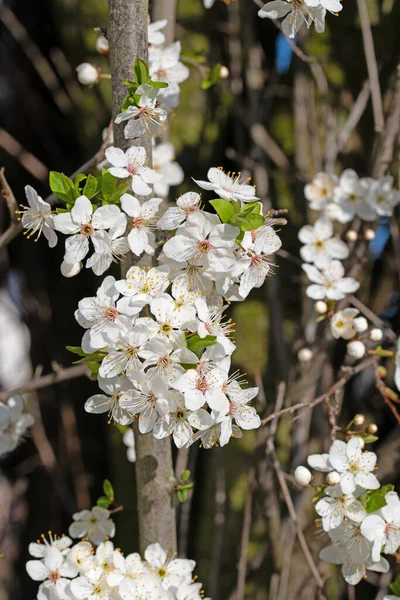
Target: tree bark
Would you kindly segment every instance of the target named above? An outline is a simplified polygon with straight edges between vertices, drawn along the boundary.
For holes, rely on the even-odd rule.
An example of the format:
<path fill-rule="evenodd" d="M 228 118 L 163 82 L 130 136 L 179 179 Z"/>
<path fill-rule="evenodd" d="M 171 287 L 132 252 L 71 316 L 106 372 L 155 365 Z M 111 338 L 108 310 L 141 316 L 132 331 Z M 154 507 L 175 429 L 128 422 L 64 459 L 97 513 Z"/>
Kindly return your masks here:
<path fill-rule="evenodd" d="M 167 19 L 168 21 L 167 26 L 163 29 L 166 39 L 166 44 L 170 44 L 174 41 L 175 37 L 176 8 L 177 0 L 153 0 L 152 21 Z"/>
<path fill-rule="evenodd" d="M 170 438 L 159 440 L 154 439 L 151 434 L 141 435 L 135 425 L 137 496 L 138 508 L 140 553 L 143 553 L 149 544 L 157 542 L 165 549 L 173 552 L 177 550 L 175 510 L 169 489 L 170 479 L 173 475 L 173 468 Z M 123 84 L 124 79 L 133 79 L 133 68 L 136 57 L 147 60 L 148 0 L 109 0 L 109 20 L 108 37 L 110 45 L 110 52 L 112 83 L 112 96 L 113 118 L 121 111 L 121 104 L 127 93 L 126 88 Z M 144 146 L 148 154 L 149 166 L 151 166 L 151 137 L 147 134 L 137 140 L 125 140 L 123 131 L 125 123 L 118 125 L 114 124 L 114 145 L 124 149 L 133 145 Z M 131 266 L 135 264 L 143 267 L 156 265 L 155 257 L 145 254 L 138 261 L 130 252 L 122 264 L 121 273 L 123 278 Z"/>

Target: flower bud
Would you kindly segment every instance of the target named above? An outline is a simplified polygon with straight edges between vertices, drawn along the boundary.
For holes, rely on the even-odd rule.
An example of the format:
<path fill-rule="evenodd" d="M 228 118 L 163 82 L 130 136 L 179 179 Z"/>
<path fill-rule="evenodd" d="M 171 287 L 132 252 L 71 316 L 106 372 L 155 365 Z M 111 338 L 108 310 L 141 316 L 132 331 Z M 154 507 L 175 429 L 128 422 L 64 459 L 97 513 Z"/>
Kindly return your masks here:
<path fill-rule="evenodd" d="M 381 341 L 383 337 L 383 333 L 381 329 L 377 328 L 373 328 L 369 333 L 369 339 L 374 342 L 379 342 Z"/>
<path fill-rule="evenodd" d="M 304 348 L 300 349 L 297 355 L 299 362 L 303 363 L 307 363 L 311 361 L 313 357 L 313 351 L 308 348 Z"/>
<path fill-rule="evenodd" d="M 374 240 L 376 236 L 375 231 L 369 228 L 364 231 L 364 236 L 365 240 L 370 241 Z"/>
<path fill-rule="evenodd" d="M 358 238 L 358 234 L 355 230 L 349 229 L 346 234 L 346 238 L 350 241 L 356 241 Z"/>
<path fill-rule="evenodd" d="M 294 475 L 296 482 L 300 485 L 305 486 L 309 484 L 312 479 L 312 474 L 306 467 L 300 466 L 295 469 Z"/>
<path fill-rule="evenodd" d="M 81 262 L 73 264 L 69 264 L 64 261 L 63 261 L 60 266 L 60 270 L 62 275 L 65 277 L 69 278 L 73 277 L 79 273 L 82 268 L 82 264 Z"/>
<path fill-rule="evenodd" d="M 380 365 L 379 365 L 377 369 L 377 374 L 378 372 L 379 377 L 383 379 L 384 378 L 387 376 L 387 370 L 384 366 Z"/>
<path fill-rule="evenodd" d="M 327 304 L 324 301 L 320 300 L 316 302 L 314 306 L 314 310 L 319 314 L 324 314 L 327 312 L 328 308 Z"/>
<path fill-rule="evenodd" d="M 347 344 L 347 352 L 350 357 L 356 359 L 360 359 L 364 356 L 366 349 L 364 344 L 360 341 L 352 341 Z"/>
<path fill-rule="evenodd" d="M 109 44 L 107 38 L 102 35 L 97 38 L 96 43 L 96 50 L 101 54 L 105 56 L 109 56 L 110 50 Z"/>
<path fill-rule="evenodd" d="M 96 67 L 89 63 L 82 63 L 76 68 L 78 81 L 83 85 L 91 85 L 98 82 L 100 78 L 99 73 Z"/>
<path fill-rule="evenodd" d="M 334 485 L 338 485 L 340 482 L 340 476 L 338 472 L 337 471 L 333 471 L 329 473 L 328 473 L 326 477 L 326 482 L 329 483 L 327 484 L 332 486 Z"/>
<path fill-rule="evenodd" d="M 362 414 L 356 414 L 353 420 L 354 424 L 357 426 L 362 426 L 365 422 L 365 416 Z"/>
<path fill-rule="evenodd" d="M 367 426 L 366 431 L 368 434 L 375 434 L 378 430 L 378 426 L 374 423 L 371 424 Z"/>
<path fill-rule="evenodd" d="M 368 328 L 368 323 L 365 317 L 360 316 L 360 317 L 355 318 L 353 322 L 355 328 L 358 333 L 362 333 L 366 331 Z"/>
<path fill-rule="evenodd" d="M 227 79 L 229 76 L 229 70 L 226 66 L 222 65 L 220 68 L 220 72 L 219 74 L 221 79 Z"/>

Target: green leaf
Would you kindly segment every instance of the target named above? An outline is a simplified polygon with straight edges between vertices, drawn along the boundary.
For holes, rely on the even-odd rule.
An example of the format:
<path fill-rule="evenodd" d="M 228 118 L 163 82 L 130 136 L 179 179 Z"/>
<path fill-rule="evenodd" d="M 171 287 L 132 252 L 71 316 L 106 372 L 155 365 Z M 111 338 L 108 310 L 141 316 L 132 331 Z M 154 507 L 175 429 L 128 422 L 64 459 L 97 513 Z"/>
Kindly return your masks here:
<path fill-rule="evenodd" d="M 135 80 L 138 85 L 147 84 L 150 79 L 149 68 L 147 63 L 143 59 L 136 58 L 134 68 Z"/>
<path fill-rule="evenodd" d="M 128 184 L 120 184 L 108 198 L 103 201 L 103 204 L 119 204 L 121 196 L 131 189 L 131 188 L 130 184 L 126 183 Z"/>
<path fill-rule="evenodd" d="M 102 175 L 101 188 L 101 192 L 104 199 L 108 200 L 115 190 L 118 185 L 118 179 L 112 175 L 106 170 Z"/>
<path fill-rule="evenodd" d="M 389 492 L 394 490 L 394 486 L 390 484 L 389 485 L 383 486 L 379 489 L 375 490 L 370 490 L 364 493 L 359 499 L 362 503 L 368 513 L 374 512 L 387 505 L 385 495 Z"/>
<path fill-rule="evenodd" d="M 327 486 L 325 485 L 317 485 L 315 489 L 316 491 L 313 498 L 313 502 L 315 503 L 327 495 L 325 491 Z"/>
<path fill-rule="evenodd" d="M 63 209 L 58 207 L 56 209 L 56 214 L 66 213 L 69 212 L 67 209 Z"/>
<path fill-rule="evenodd" d="M 191 473 L 189 469 L 188 471 L 187 469 L 183 471 L 180 477 L 181 481 L 188 481 L 190 477 Z"/>
<path fill-rule="evenodd" d="M 243 214 L 253 213 L 259 215 L 261 214 L 261 203 L 259 202 L 252 202 L 246 204 L 242 207 L 241 212 Z"/>
<path fill-rule="evenodd" d="M 209 346 L 211 346 L 217 343 L 216 336 L 209 335 L 203 338 L 196 334 L 186 339 L 187 343 L 188 349 L 198 355 L 200 354 L 201 350 Z"/>
<path fill-rule="evenodd" d="M 49 181 L 50 187 L 52 191 L 56 196 L 65 201 L 70 201 L 74 202 L 76 198 L 76 194 L 74 185 L 71 179 L 62 173 L 51 171 L 49 177 Z"/>
<path fill-rule="evenodd" d="M 178 498 L 181 503 L 183 503 L 187 498 L 187 492 L 183 490 L 178 490 L 177 493 Z"/>
<path fill-rule="evenodd" d="M 125 112 L 129 106 L 131 106 L 135 105 L 135 101 L 133 97 L 129 96 L 128 96 L 124 98 L 121 108 L 122 112 Z"/>
<path fill-rule="evenodd" d="M 168 87 L 170 85 L 166 82 L 158 81 L 154 81 L 150 79 L 147 83 L 149 85 L 154 88 L 159 89 Z"/>
<path fill-rule="evenodd" d="M 70 352 L 78 355 L 84 357 L 86 356 L 86 354 L 81 347 L 69 346 L 64 347 Z"/>
<path fill-rule="evenodd" d="M 101 362 L 106 355 L 107 353 L 100 350 L 91 354 L 87 354 L 81 359 L 77 361 L 74 361 L 73 365 L 74 364 L 88 363 Z"/>
<path fill-rule="evenodd" d="M 74 179 L 74 186 L 77 196 L 81 195 L 81 188 L 80 184 L 83 183 L 81 182 L 87 179 L 87 176 L 84 174 L 77 174 L 75 178 Z"/>
<path fill-rule="evenodd" d="M 105 496 L 102 496 L 98 498 L 97 502 L 97 506 L 101 507 L 105 509 L 108 509 L 110 504 L 110 500 Z"/>
<path fill-rule="evenodd" d="M 112 485 L 110 481 L 106 479 L 105 479 L 103 483 L 103 489 L 104 493 L 111 503 L 114 499 L 114 490 Z"/>
<path fill-rule="evenodd" d="M 82 194 L 88 198 L 89 200 L 96 196 L 97 194 L 100 190 L 101 186 L 101 182 L 99 181 L 93 176 L 89 174 L 86 180 L 86 182 L 82 192 Z"/>
<path fill-rule="evenodd" d="M 252 231 L 257 229 L 264 224 L 264 216 L 252 213 L 246 214 L 241 213 L 233 216 L 229 222 L 229 224 L 239 227 L 243 231 Z"/>
<path fill-rule="evenodd" d="M 390 585 L 389 583 L 389 587 L 391 591 L 395 595 L 399 597 L 400 597 L 400 575 L 398 575 L 396 579 Z"/>
<path fill-rule="evenodd" d="M 218 63 L 212 68 L 209 71 L 206 79 L 203 80 L 201 85 L 203 89 L 208 89 L 213 85 L 218 82 L 221 78 L 220 76 L 221 68 L 221 64 Z"/>
<path fill-rule="evenodd" d="M 228 223 L 235 213 L 234 208 L 232 204 L 229 200 L 220 199 L 210 200 L 210 203 L 213 207 L 223 223 Z"/>

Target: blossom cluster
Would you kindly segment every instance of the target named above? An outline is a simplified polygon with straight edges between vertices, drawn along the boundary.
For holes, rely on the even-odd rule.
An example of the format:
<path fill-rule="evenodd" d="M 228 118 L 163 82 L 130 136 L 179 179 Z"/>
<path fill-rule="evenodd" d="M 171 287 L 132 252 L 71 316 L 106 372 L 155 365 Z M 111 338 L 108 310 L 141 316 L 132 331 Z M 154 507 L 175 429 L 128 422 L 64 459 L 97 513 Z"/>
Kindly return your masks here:
<path fill-rule="evenodd" d="M 50 533 L 48 541 L 45 537 L 29 545 L 29 553 L 34 558 L 26 563 L 26 570 L 32 579 L 40 583 L 37 594 L 37 600 L 92 600 L 99 598 L 103 600 L 197 600 L 203 600 L 202 584 L 196 581 L 193 572 L 196 564 L 193 560 L 177 558 L 175 554 L 168 553 L 157 542 L 147 547 L 142 558 L 137 552 L 126 556 L 106 538 L 114 535 L 115 529 L 108 510 L 96 506 L 91 511 L 87 510 L 74 515 L 74 522 L 69 529 L 69 537 L 64 535 L 58 538 Z M 81 538 L 87 534 L 90 541 L 85 540 L 74 543 L 71 538 Z"/>
<path fill-rule="evenodd" d="M 273 0 L 267 3 L 259 10 L 258 15 L 262 18 L 276 19 L 281 18 L 285 18 L 282 22 L 282 30 L 284 34 L 290 38 L 294 38 L 303 24 L 305 23 L 308 28 L 314 23 L 316 31 L 320 33 L 324 32 L 326 12 L 328 11 L 336 15 L 341 11 L 343 7 L 340 0 Z"/>
<path fill-rule="evenodd" d="M 373 472 L 376 467 L 376 455 L 372 452 L 363 450 L 365 437 L 353 436 L 347 443 L 336 439 L 326 454 L 315 454 L 308 457 L 308 463 L 311 468 L 326 473 L 326 485 L 317 486 L 317 500 L 315 509 L 321 520 L 322 529 L 328 534 L 331 544 L 320 551 L 320 559 L 341 566 L 342 573 L 346 582 L 352 585 L 359 583 L 368 570 L 385 573 L 389 571 L 389 563 L 382 554 L 389 555 L 395 553 L 400 545 L 400 500 L 392 485 L 381 487 L 377 478 Z M 297 482 L 307 486 L 313 477 L 306 467 L 300 467 L 295 474 Z"/>
<path fill-rule="evenodd" d="M 270 270 L 270 256 L 282 245 L 269 220 L 260 215 L 261 205 L 253 201 L 251 209 L 259 212 L 237 212 L 239 227 L 222 222 L 219 216 L 202 210 L 198 193 L 190 192 L 179 198 L 175 207 L 168 208 L 157 224 L 159 228 L 176 233 L 165 242 L 159 257 L 160 266 L 144 269 L 133 265 L 124 279 L 116 281 L 112 276 L 106 277 L 94 297 L 81 300 L 75 315 L 79 324 L 86 329 L 81 344 L 86 362 L 99 360 L 98 381 L 103 394 L 96 394 L 87 401 L 85 407 L 91 413 L 108 413 L 115 422 L 125 426 L 138 418 L 140 432 L 160 438 L 172 435 L 177 447 L 189 445 L 199 438 L 207 449 L 218 443 L 225 445 L 232 435 L 239 437 L 242 429 L 252 429 L 260 426 L 260 418 L 249 403 L 257 394 L 257 388 L 243 389 L 239 375 L 229 376 L 230 361 L 235 346 L 230 337 L 233 327 L 231 321 L 224 319 L 225 310 L 224 299 L 240 300 L 245 298 L 253 287 L 260 287 Z M 133 196 L 127 194 L 121 198 L 121 205 L 129 215 L 129 206 L 135 206 L 140 213 L 131 212 L 132 221 L 128 240 L 131 250 L 137 255 L 154 252 L 155 239 L 150 227 L 159 204 L 153 199 L 140 204 Z M 208 181 L 198 182 L 202 187 L 211 188 L 218 194 L 229 196 L 240 209 L 256 196 L 254 188 L 227 175 L 219 169 L 210 169 Z M 255 222 L 262 224 L 256 230 L 241 232 L 240 225 Z M 231 202 L 223 199 L 227 206 L 216 204 L 222 215 Z M 150 206 L 154 207 L 150 217 Z"/>

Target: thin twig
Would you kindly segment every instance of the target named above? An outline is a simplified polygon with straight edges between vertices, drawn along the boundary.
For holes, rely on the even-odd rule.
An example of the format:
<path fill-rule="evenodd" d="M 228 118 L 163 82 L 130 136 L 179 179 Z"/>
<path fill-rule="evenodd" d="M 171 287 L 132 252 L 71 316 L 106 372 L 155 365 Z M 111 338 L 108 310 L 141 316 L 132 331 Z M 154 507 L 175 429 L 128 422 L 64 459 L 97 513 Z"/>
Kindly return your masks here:
<path fill-rule="evenodd" d="M 17 210 L 18 212 L 18 205 L 15 197 L 9 185 L 5 176 L 5 170 L 2 166 L 0 169 L 0 183 L 2 190 L 2 195 L 6 202 L 9 211 L 11 223 L 16 224 L 18 223 Z"/>
<path fill-rule="evenodd" d="M 318 587 L 320 592 L 320 598 L 325 598 L 323 593 L 324 581 L 319 572 L 311 553 L 297 517 L 297 514 L 279 461 L 276 454 L 274 442 L 278 419 L 276 417 L 272 424 L 267 442 L 267 452 L 271 457 L 277 478 L 283 494 L 291 519 L 296 530 L 297 536 L 307 562 Z M 285 390 L 286 386 L 282 382 L 279 386 L 275 408 L 275 414 L 279 414 L 284 401 Z"/>
<path fill-rule="evenodd" d="M 351 134 L 357 126 L 361 118 L 365 111 L 370 95 L 370 86 L 369 81 L 365 81 L 363 86 L 357 98 L 352 107 L 347 119 L 337 137 L 336 146 L 332 156 L 334 161 L 336 159 L 337 155 L 343 150 Z"/>
<path fill-rule="evenodd" d="M 314 399 L 312 402 L 301 402 L 280 410 L 279 412 L 275 412 L 262 420 L 261 424 L 265 425 L 276 418 L 288 413 L 292 413 L 301 409 L 310 409 L 321 403 L 346 385 L 348 381 L 352 379 L 357 374 L 376 363 L 379 358 L 375 356 L 368 358 L 355 367 L 348 370 L 328 391 Z"/>
<path fill-rule="evenodd" d="M 394 342 L 397 343 L 397 337 L 395 333 L 392 329 L 388 328 L 382 319 L 378 316 L 358 299 L 353 296 L 349 296 L 350 303 L 356 308 L 375 325 L 385 331 L 386 335 Z"/>
<path fill-rule="evenodd" d="M 16 394 L 23 394 L 54 385 L 55 384 L 78 378 L 84 376 L 88 376 L 90 372 L 86 364 L 79 364 L 70 367 L 58 369 L 52 373 L 39 377 L 35 377 L 29 382 L 14 388 L 0 392 L 0 402 L 6 402 L 8 398 Z"/>
<path fill-rule="evenodd" d="M 375 52 L 374 44 L 369 16 L 368 12 L 368 8 L 366 0 L 357 0 L 358 8 L 360 16 L 363 40 L 364 50 L 367 66 L 370 84 L 372 100 L 375 128 L 375 132 L 381 132 L 384 125 L 384 117 L 381 90 L 380 86 L 378 69 Z"/>
<path fill-rule="evenodd" d="M 247 558 L 248 550 L 251 528 L 253 497 L 255 477 L 255 469 L 251 467 L 248 477 L 248 487 L 245 504 L 242 530 L 240 554 L 238 565 L 237 592 L 236 593 L 235 600 L 243 600 L 245 593 L 246 576 L 247 570 Z"/>

